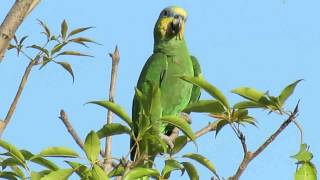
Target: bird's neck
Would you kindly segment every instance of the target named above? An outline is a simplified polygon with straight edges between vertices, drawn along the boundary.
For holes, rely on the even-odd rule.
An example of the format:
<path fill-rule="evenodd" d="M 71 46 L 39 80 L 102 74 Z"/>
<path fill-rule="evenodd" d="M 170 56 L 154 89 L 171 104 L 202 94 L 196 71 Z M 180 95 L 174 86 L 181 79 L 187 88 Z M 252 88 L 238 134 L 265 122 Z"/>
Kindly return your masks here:
<path fill-rule="evenodd" d="M 181 50 L 184 51 L 188 51 L 187 48 L 186 44 L 184 39 L 173 38 L 169 40 L 161 40 L 155 41 L 154 46 L 154 53 L 160 52 L 164 53 L 168 55 L 174 55 Z"/>

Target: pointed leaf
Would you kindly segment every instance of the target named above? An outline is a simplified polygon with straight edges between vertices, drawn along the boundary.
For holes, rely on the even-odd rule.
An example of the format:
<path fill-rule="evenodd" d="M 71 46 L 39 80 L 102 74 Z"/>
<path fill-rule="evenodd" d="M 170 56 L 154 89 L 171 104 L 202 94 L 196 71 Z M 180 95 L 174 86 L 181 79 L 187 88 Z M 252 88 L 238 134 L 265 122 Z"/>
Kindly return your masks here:
<path fill-rule="evenodd" d="M 118 176 L 122 176 L 125 170 L 124 166 L 121 164 L 119 164 L 114 168 L 112 170 L 108 175 L 110 177 Z"/>
<path fill-rule="evenodd" d="M 168 179 L 170 175 L 171 172 L 176 170 L 180 170 L 182 169 L 182 165 L 177 161 L 173 159 L 169 159 L 165 161 L 165 166 L 162 171 L 161 173 L 162 177 L 165 177 L 163 178 Z"/>
<path fill-rule="evenodd" d="M 221 113 L 225 111 L 224 108 L 219 101 L 213 100 L 200 100 L 187 106 L 183 111 L 188 112 L 206 112 L 217 113 Z"/>
<path fill-rule="evenodd" d="M 29 160 L 35 163 L 45 167 L 49 169 L 54 171 L 59 169 L 59 167 L 51 161 L 48 160 L 42 157 L 33 155 L 32 153 L 26 150 L 20 150 L 20 151 L 23 155 L 26 160 Z"/>
<path fill-rule="evenodd" d="M 84 150 L 87 157 L 92 163 L 95 163 L 97 160 L 100 150 L 100 143 L 98 135 L 93 131 L 91 131 L 87 136 L 85 140 L 84 146 Z"/>
<path fill-rule="evenodd" d="M 129 134 L 130 136 L 130 132 L 131 132 L 129 128 L 128 127 L 118 123 L 114 123 L 110 124 L 107 124 L 103 126 L 103 128 L 98 131 L 97 134 L 98 135 L 100 139 L 104 137 L 116 135 L 121 134 Z"/>
<path fill-rule="evenodd" d="M 0 178 L 11 180 L 18 180 L 17 176 L 18 176 L 16 173 L 12 172 L 4 171 L 0 171 Z"/>
<path fill-rule="evenodd" d="M 39 155 L 41 156 L 48 157 L 67 157 L 72 158 L 79 157 L 78 153 L 77 153 L 73 150 L 69 148 L 65 147 L 49 147 L 41 151 Z M 33 157 L 30 160 L 34 159 L 38 157 L 38 155 Z"/>
<path fill-rule="evenodd" d="M 308 162 L 307 163 L 303 163 L 295 173 L 295 175 L 294 180 L 317 180 L 317 172 L 315 167 L 312 163 Z"/>
<path fill-rule="evenodd" d="M 279 96 L 279 100 L 281 105 L 283 105 L 286 100 L 291 96 L 294 91 L 296 86 L 299 82 L 303 80 L 304 79 L 299 79 L 301 80 L 298 80 L 284 88 Z"/>
<path fill-rule="evenodd" d="M 212 85 L 200 76 L 196 77 L 191 77 L 183 76 L 182 79 L 186 81 L 196 85 L 202 88 L 212 96 L 218 100 L 226 109 L 229 109 L 229 104 L 226 98 L 223 94 L 219 89 Z"/>
<path fill-rule="evenodd" d="M 24 36 L 24 38 L 23 36 L 19 42 L 20 45 L 25 41 L 28 36 Z"/>
<path fill-rule="evenodd" d="M 188 140 L 186 136 L 180 136 L 176 138 L 174 142 L 174 148 L 172 150 L 172 154 L 176 154 L 177 153 L 187 144 Z"/>
<path fill-rule="evenodd" d="M 63 20 L 62 24 L 61 25 L 61 35 L 63 40 L 67 39 L 66 38 L 67 33 L 68 29 L 68 26 L 66 20 Z"/>
<path fill-rule="evenodd" d="M 245 98 L 260 104 L 267 106 L 269 104 L 269 100 L 266 98 L 265 93 L 259 91 L 253 88 L 247 87 L 239 87 L 241 88 L 237 88 L 233 90 L 232 89 L 232 93 L 238 94 L 239 95 Z"/>
<path fill-rule="evenodd" d="M 78 28 L 73 30 L 69 33 L 68 37 L 70 37 L 76 34 L 80 33 L 89 29 L 93 28 L 95 27 L 85 27 L 83 28 Z"/>
<path fill-rule="evenodd" d="M 18 149 L 14 146 L 5 141 L 1 140 L 0 141 L 0 147 L 1 147 L 8 151 L 9 155 L 20 162 L 20 163 L 25 164 L 25 160 L 24 157 Z"/>
<path fill-rule="evenodd" d="M 58 180 L 56 179 L 63 180 L 67 180 L 70 175 L 71 177 L 72 172 L 73 174 L 73 169 L 69 168 L 71 169 L 61 169 L 56 171 L 52 171 L 52 172 L 40 179 L 43 180 Z"/>
<path fill-rule="evenodd" d="M 191 163 L 187 162 L 183 162 L 181 163 L 184 167 L 184 168 L 187 172 L 190 179 L 191 180 L 199 180 L 199 175 L 196 169 Z"/>
<path fill-rule="evenodd" d="M 73 169 L 75 173 L 76 172 L 81 178 L 89 177 L 91 174 L 90 169 L 86 167 L 86 166 L 76 162 L 66 161 L 64 162 L 68 163 Z"/>
<path fill-rule="evenodd" d="M 56 56 L 66 55 L 81 56 L 93 57 L 93 56 L 85 54 L 75 51 L 65 51 L 60 53 Z"/>
<path fill-rule="evenodd" d="M 93 166 L 92 173 L 91 173 L 93 177 L 93 179 L 102 180 L 108 180 L 109 178 L 105 172 L 103 172 L 105 171 L 101 169 L 98 165 L 94 164 Z"/>
<path fill-rule="evenodd" d="M 235 109 L 239 109 L 254 108 L 262 108 L 266 107 L 258 103 L 251 101 L 241 101 L 243 102 L 236 103 L 234 106 Z"/>
<path fill-rule="evenodd" d="M 37 45 L 30 45 L 32 46 L 28 46 L 27 48 L 31 48 L 36 49 L 42 52 L 43 53 L 45 53 L 49 58 L 50 54 L 49 56 L 49 51 L 48 50 Z"/>
<path fill-rule="evenodd" d="M 63 67 L 72 77 L 73 83 L 74 81 L 74 74 L 72 68 L 70 64 L 66 62 L 55 62 L 60 65 L 62 66 L 60 67 Z"/>
<path fill-rule="evenodd" d="M 199 154 L 192 153 L 188 153 L 189 154 L 182 155 L 184 156 L 182 157 L 189 158 L 196 161 L 206 167 L 212 172 L 215 174 L 216 174 L 216 171 L 214 166 L 210 161 L 210 160 L 203 156 Z"/>
<path fill-rule="evenodd" d="M 192 131 L 191 126 L 187 123 L 185 119 L 175 116 L 166 116 L 161 118 L 161 121 L 165 122 L 177 127 L 178 128 L 187 136 L 193 141 L 195 141 L 196 138 L 194 133 Z"/>
<path fill-rule="evenodd" d="M 91 39 L 83 37 L 77 37 L 79 38 L 74 38 L 69 40 L 70 42 L 81 43 L 79 42 L 86 43 L 86 42 L 93 43 L 98 44 L 98 43 Z"/>
<path fill-rule="evenodd" d="M 44 29 L 44 33 L 47 37 L 48 40 L 51 36 L 50 30 L 49 29 L 47 25 L 42 21 L 38 19 L 37 19 L 39 23 L 43 28 Z"/>
<path fill-rule="evenodd" d="M 55 45 L 51 51 L 51 55 L 53 55 L 58 52 L 66 45 L 68 44 L 66 43 L 57 43 L 59 44 Z"/>
<path fill-rule="evenodd" d="M 218 134 L 225 125 L 229 124 L 229 122 L 227 120 L 221 119 L 219 120 L 218 121 L 218 122 L 215 133 L 215 137 L 217 137 Z"/>
<path fill-rule="evenodd" d="M 122 107 L 112 102 L 108 101 L 92 101 L 87 103 L 94 104 L 95 104 L 103 107 L 110 110 L 117 115 L 123 120 L 131 127 L 132 127 L 132 121 L 128 114 L 125 111 Z"/>
<path fill-rule="evenodd" d="M 144 177 L 144 176 L 151 177 L 156 177 L 160 176 L 160 172 L 159 174 L 158 170 L 149 168 L 137 167 L 131 170 L 125 175 L 124 180 L 132 180 Z"/>

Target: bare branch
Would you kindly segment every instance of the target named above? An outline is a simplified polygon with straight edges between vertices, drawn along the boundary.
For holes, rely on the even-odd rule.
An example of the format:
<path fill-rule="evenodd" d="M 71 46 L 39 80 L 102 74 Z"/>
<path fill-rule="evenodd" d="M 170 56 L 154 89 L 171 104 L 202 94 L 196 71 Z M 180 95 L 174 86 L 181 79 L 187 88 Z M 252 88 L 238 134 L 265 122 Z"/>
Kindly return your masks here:
<path fill-rule="evenodd" d="M 29 12 L 36 6 L 38 2 L 33 2 L 37 0 L 16 0 L 0 27 L 0 61 L 2 60 L 11 40 L 14 36 L 16 32 L 16 31 L 23 21 Z"/>
<path fill-rule="evenodd" d="M 35 65 L 35 61 L 31 60 L 26 68 L 22 78 L 16 94 L 12 103 L 11 104 L 9 109 L 5 118 L 0 124 L 0 140 L 5 129 L 10 122 L 15 111 L 16 107 L 21 95 L 24 88 L 28 79 L 28 78 L 33 66 Z"/>
<path fill-rule="evenodd" d="M 84 145 L 82 141 L 75 130 L 74 129 L 70 122 L 69 121 L 68 117 L 64 110 L 62 108 L 60 111 L 60 117 L 59 117 L 62 121 L 65 126 L 70 134 L 81 149 L 84 149 Z"/>
<path fill-rule="evenodd" d="M 109 54 L 112 59 L 111 79 L 109 90 L 109 101 L 114 102 L 115 92 L 116 80 L 117 76 L 118 66 L 120 58 L 120 57 L 117 45 L 115 49 L 115 51 L 111 54 L 112 53 Z M 104 167 L 105 172 L 107 172 L 111 169 L 112 161 L 112 156 L 111 152 L 112 148 L 112 138 L 113 137 L 110 136 L 106 137 L 105 153 L 104 158 L 105 156 Z M 111 124 L 113 119 L 112 112 L 113 111 L 108 110 L 107 117 L 107 124 Z"/>
<path fill-rule="evenodd" d="M 298 111 L 299 102 L 298 102 L 295 108 L 293 113 L 291 113 L 287 120 L 283 122 L 279 128 L 260 146 L 259 147 L 256 151 L 252 153 L 253 152 L 248 151 L 246 152 L 242 161 L 238 168 L 236 173 L 234 176 L 230 177 L 230 180 L 238 180 L 250 162 L 256 157 L 270 145 L 276 138 L 290 123 L 294 121 L 297 115 Z"/>

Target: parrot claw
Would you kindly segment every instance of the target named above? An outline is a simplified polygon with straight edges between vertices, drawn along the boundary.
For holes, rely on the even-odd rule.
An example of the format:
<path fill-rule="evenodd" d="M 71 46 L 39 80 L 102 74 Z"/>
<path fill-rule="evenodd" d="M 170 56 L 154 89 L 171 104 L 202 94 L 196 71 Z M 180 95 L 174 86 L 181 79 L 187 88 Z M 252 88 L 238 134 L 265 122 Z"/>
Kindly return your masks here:
<path fill-rule="evenodd" d="M 192 123 L 192 119 L 190 115 L 188 113 L 182 112 L 180 113 L 180 117 L 184 119 L 190 124 Z"/>
<path fill-rule="evenodd" d="M 162 140 L 164 140 L 170 148 L 171 149 L 173 149 L 174 145 L 174 144 L 170 137 L 166 135 L 162 134 L 160 136 Z"/>

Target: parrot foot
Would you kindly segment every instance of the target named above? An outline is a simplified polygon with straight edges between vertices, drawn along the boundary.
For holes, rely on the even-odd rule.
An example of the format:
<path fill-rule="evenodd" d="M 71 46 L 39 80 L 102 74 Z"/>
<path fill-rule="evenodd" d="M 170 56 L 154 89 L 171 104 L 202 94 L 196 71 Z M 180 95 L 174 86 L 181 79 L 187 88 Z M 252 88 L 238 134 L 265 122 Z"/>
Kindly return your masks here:
<path fill-rule="evenodd" d="M 170 137 L 166 135 L 162 134 L 161 133 L 160 138 L 166 142 L 166 144 L 171 148 L 169 149 L 173 149 L 174 145 L 174 144 Z"/>
<path fill-rule="evenodd" d="M 184 119 L 190 124 L 192 123 L 192 119 L 190 115 L 190 114 L 183 112 L 181 112 L 180 115 L 180 117 Z"/>

